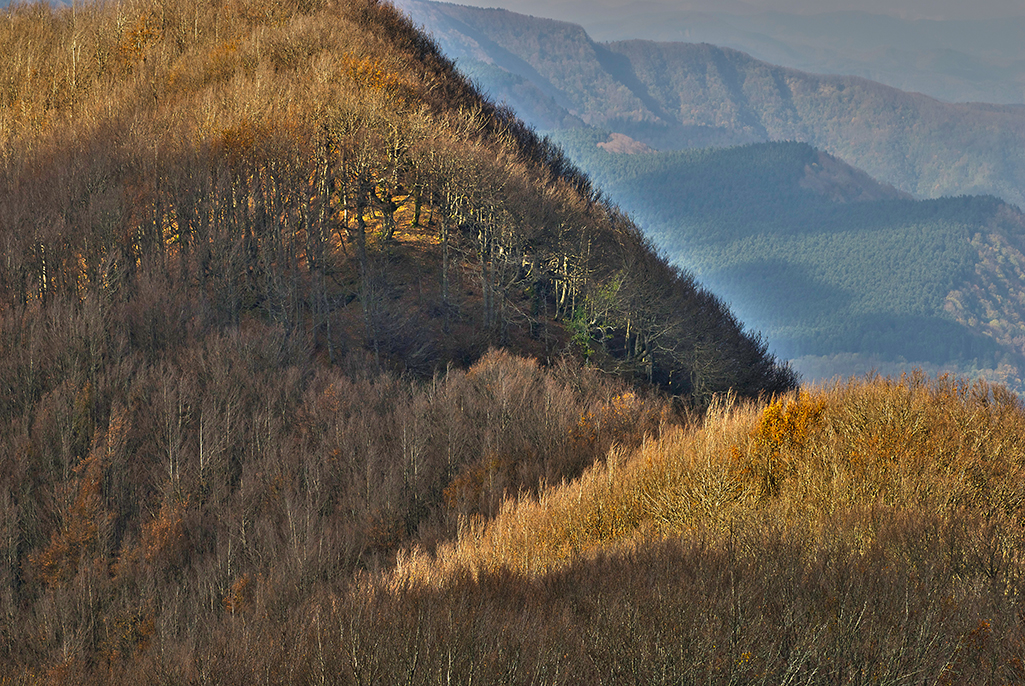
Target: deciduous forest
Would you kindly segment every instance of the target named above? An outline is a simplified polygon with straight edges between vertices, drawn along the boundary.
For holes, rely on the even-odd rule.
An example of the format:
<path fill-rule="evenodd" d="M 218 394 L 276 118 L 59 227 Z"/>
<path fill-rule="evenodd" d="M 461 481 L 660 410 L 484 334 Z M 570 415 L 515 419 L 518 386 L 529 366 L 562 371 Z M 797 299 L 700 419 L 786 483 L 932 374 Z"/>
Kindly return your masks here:
<path fill-rule="evenodd" d="M 19 4 L 0 14 L 0 360 L 4 551 L 2 657 L 5 679 L 74 681 L 130 679 L 154 659 L 186 679 L 203 673 L 215 652 L 241 639 L 227 624 L 265 590 L 281 595 L 262 632 L 288 626 L 287 614 L 320 595 L 347 588 L 357 572 L 387 567 L 399 549 L 446 540 L 466 518 L 497 513 L 503 499 L 575 476 L 616 445 L 639 444 L 731 388 L 749 397 L 792 389 L 796 379 L 717 300 L 665 260 L 554 146 L 478 93 L 424 35 L 387 3 L 129 2 L 62 8 Z M 625 399 L 647 419 L 628 422 L 618 414 Z"/>
<path fill-rule="evenodd" d="M 799 390 L 796 376 L 711 293 L 669 262 L 555 145 L 482 96 L 402 13 L 379 0 L 130 0 L 64 7 L 16 4 L 0 17 L 0 684 L 325 683 L 735 683 L 1016 682 L 1025 678 L 1020 602 L 1025 410 L 1004 387 L 914 376 Z"/>

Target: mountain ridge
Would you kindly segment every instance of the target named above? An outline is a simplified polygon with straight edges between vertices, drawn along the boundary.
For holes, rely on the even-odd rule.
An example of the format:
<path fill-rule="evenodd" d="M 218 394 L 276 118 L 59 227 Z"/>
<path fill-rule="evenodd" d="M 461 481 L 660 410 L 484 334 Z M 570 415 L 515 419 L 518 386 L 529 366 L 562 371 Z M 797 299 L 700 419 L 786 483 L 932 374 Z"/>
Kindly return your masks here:
<path fill-rule="evenodd" d="M 493 3 L 523 14 L 548 17 L 581 24 L 596 41 L 613 41 L 642 38 L 660 41 L 703 42 L 741 50 L 763 61 L 810 72 L 862 76 L 906 91 L 921 92 L 947 102 L 970 102 L 1025 103 L 1025 55 L 1019 37 L 1025 24 L 1020 6 L 983 16 L 976 4 L 971 12 L 941 17 L 920 12 L 900 14 L 860 3 L 857 9 L 823 5 L 800 10 L 777 3 L 762 3 L 759 7 L 706 2 L 660 2 L 598 3 L 569 0 L 542 3 L 538 0 L 500 1 Z"/>
<path fill-rule="evenodd" d="M 741 52 L 712 46 L 635 40 L 604 44 L 595 43 L 579 28 L 548 37 L 544 59 L 535 59 L 535 43 L 523 39 L 530 30 L 541 36 L 550 24 L 520 15 L 516 31 L 501 28 L 513 22 L 513 13 L 505 13 L 500 24 L 492 24 L 492 11 L 446 4 L 434 10 L 454 17 L 525 60 L 574 105 L 568 112 L 592 125 L 606 127 L 660 149 L 738 144 L 765 140 L 804 140 L 904 191 L 925 198 L 965 194 L 994 194 L 1020 206 L 1025 204 L 1025 157 L 1025 110 L 1014 106 L 951 104 L 854 77 L 815 75 L 765 64 Z M 635 79 L 628 86 L 602 65 L 612 60 L 620 71 L 626 60 Z M 447 51 L 457 59 L 463 55 L 456 33 L 440 39 Z M 419 0 L 403 0 L 400 5 L 415 16 L 430 4 Z M 553 67 L 553 50 L 565 54 L 565 62 Z M 559 42 L 564 34 L 573 40 Z"/>

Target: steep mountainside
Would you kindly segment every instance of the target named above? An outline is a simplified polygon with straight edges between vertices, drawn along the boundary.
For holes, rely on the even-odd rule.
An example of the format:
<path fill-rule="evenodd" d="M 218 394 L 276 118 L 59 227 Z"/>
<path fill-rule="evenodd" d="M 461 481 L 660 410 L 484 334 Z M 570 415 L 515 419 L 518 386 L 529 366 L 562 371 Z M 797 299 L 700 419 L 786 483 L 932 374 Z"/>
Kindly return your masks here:
<path fill-rule="evenodd" d="M 770 65 L 737 51 L 705 44 L 663 43 L 635 40 L 603 44 L 592 41 L 579 26 L 511 13 L 415 0 L 402 0 L 401 6 L 436 34 L 448 54 L 466 62 L 471 73 L 476 68 L 471 60 L 496 65 L 534 83 L 557 104 L 587 123 L 622 133 L 661 149 L 780 140 L 806 141 L 907 192 L 926 198 L 965 194 L 993 194 L 1015 204 L 1025 204 L 1025 108 L 974 104 L 950 104 L 855 77 L 815 75 Z M 494 95 L 506 96 L 500 85 Z"/>
<path fill-rule="evenodd" d="M 135 23 L 96 31 L 85 58 L 35 46 L 40 37 L 15 31 L 43 9 L 15 9 L 7 18 L 10 39 L 0 124 L 0 158 L 6 163 L 3 223 L 9 230 L 1 279 L 9 306 L 99 298 L 133 300 L 136 281 L 170 283 L 185 298 L 202 297 L 215 317 L 236 324 L 251 313 L 292 330 L 305 321 L 328 353 L 366 344 L 377 359 L 423 374 L 456 359 L 473 360 L 491 345 L 515 343 L 527 351 L 551 356 L 570 320 L 582 344 L 596 334 L 605 363 L 634 370 L 686 394 L 707 383 L 687 370 L 690 333 L 706 328 L 679 318 L 710 306 L 722 315 L 712 327 L 758 357 L 757 343 L 745 336 L 729 314 L 652 251 L 636 226 L 602 203 L 588 181 L 548 142 L 539 138 L 510 113 L 483 100 L 421 36 L 411 37 L 413 57 L 369 53 L 363 36 L 335 46 L 319 27 L 300 25 L 243 51 L 241 33 L 192 49 L 186 27 L 162 28 L 168 20 L 144 14 Z M 667 303 L 647 315 L 634 310 L 652 278 L 696 304 Z M 414 280 L 421 280 L 419 306 L 407 299 Z M 418 255 L 432 271 L 410 275 Z M 242 79 L 251 79 L 258 87 L 241 89 Z M 426 68 L 407 61 L 430 58 Z M 266 18 L 245 18 L 253 26 Z"/>
<path fill-rule="evenodd" d="M 0 467 L 0 685 L 499 684 L 885 682 L 1022 683 L 1025 640 L 1016 589 L 1024 575 L 1025 417 L 1020 402 L 1003 387 L 915 376 L 802 390 L 715 298 L 673 269 L 555 146 L 485 99 L 390 4 L 373 0 L 142 0 L 59 8 L 21 5 L 0 14 Z M 816 197 L 892 196 L 810 150 L 812 171 L 798 174 Z M 645 155 L 644 148 L 617 137 L 614 148 Z M 1005 269 L 996 243 L 991 265 Z"/>
<path fill-rule="evenodd" d="M 797 382 L 716 298 L 657 254 L 635 225 L 606 202 L 559 150 L 477 92 L 431 42 L 390 4 L 372 0 L 144 0 L 68 8 L 20 4 L 0 13 L 0 573 L 0 683 L 293 683 L 298 660 L 284 634 L 311 626 L 296 617 L 356 583 L 360 573 L 389 566 L 402 548 L 430 548 L 500 510 L 506 498 L 575 477 L 616 445 L 631 449 L 680 424 L 720 392 L 750 397 L 788 391 Z"/>

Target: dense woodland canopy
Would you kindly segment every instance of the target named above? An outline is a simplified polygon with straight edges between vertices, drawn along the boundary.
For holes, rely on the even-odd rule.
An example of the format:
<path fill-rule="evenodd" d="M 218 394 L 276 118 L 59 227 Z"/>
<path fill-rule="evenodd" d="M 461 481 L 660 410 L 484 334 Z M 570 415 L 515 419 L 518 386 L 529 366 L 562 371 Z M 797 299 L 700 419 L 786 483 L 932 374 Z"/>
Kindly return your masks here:
<path fill-rule="evenodd" d="M 668 263 L 557 148 L 487 101 L 389 4 L 366 0 L 328 2 L 143 0 L 63 9 L 18 5 L 0 19 L 0 684 L 746 683 L 755 684 L 1014 683 L 1025 681 L 1025 631 L 1020 608 L 1025 566 L 1025 411 L 1004 387 L 941 378 L 871 379 L 796 391 L 794 377 L 710 294 Z M 999 275 L 1022 263 L 1011 234 L 994 231 L 971 237 L 972 248 L 989 257 L 958 293 L 964 312 L 1010 312 Z"/>
<path fill-rule="evenodd" d="M 269 0 L 141 0 L 59 8 L 19 4 L 0 13 L 0 556 L 0 683 L 293 682 L 313 663 L 288 632 L 307 633 L 307 610 L 331 612 L 359 575 L 390 567 L 397 551 L 416 545 L 428 551 L 473 519 L 497 515 L 505 499 L 575 477 L 616 445 L 628 450 L 682 422 L 721 391 L 749 397 L 788 391 L 796 378 L 711 295 L 670 264 L 555 146 L 482 97 L 424 35 L 389 4 L 372 0 L 278 2 Z"/>
<path fill-rule="evenodd" d="M 680 393 L 735 389 L 749 393 L 792 383 L 719 303 L 655 254 L 635 226 L 601 201 L 598 192 L 558 149 L 479 96 L 427 40 L 396 14 L 384 37 L 358 30 L 347 36 L 331 21 L 283 9 L 214 8 L 187 21 L 180 8 L 120 6 L 71 14 L 27 7 L 9 11 L 3 120 L 5 259 L 3 290 L 6 310 L 67 302 L 117 303 L 182 297 L 189 306 L 151 308 L 182 321 L 145 321 L 133 340 L 151 353 L 189 318 L 199 327 L 237 325 L 250 315 L 291 332 L 304 328 L 330 359 L 350 348 L 369 348 L 378 360 L 426 374 L 451 359 L 472 360 L 488 347 L 525 337 L 541 356 L 560 349 L 558 322 L 575 322 L 574 335 L 587 346 L 594 336 L 611 357 Z M 420 281 L 415 307 L 407 284 Z"/>

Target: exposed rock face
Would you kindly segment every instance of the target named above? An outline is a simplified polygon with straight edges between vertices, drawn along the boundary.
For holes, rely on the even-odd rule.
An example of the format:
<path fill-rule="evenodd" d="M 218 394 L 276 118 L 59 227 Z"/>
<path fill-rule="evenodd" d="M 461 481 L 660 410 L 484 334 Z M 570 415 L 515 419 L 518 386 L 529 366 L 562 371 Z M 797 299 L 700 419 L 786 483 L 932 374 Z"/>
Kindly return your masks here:
<path fill-rule="evenodd" d="M 624 134 L 618 133 L 612 133 L 608 141 L 598 143 L 597 146 L 611 153 L 630 154 L 645 154 L 657 152 L 653 148 Z"/>

